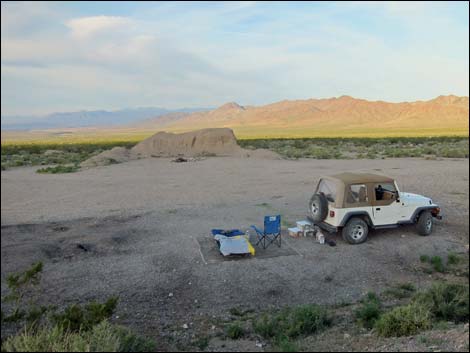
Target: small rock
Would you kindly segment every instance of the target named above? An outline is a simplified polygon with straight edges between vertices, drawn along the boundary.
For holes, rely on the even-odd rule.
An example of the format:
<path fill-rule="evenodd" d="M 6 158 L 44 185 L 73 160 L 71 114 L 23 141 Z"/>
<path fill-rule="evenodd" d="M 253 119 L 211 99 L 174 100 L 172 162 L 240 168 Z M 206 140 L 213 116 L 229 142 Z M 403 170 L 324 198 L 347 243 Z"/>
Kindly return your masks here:
<path fill-rule="evenodd" d="M 216 328 L 216 326 L 214 325 L 210 328 L 213 330 L 217 329 Z"/>
<path fill-rule="evenodd" d="M 402 233 L 401 238 L 405 238 L 407 236 L 403 234 Z"/>
<path fill-rule="evenodd" d="M 119 319 L 119 316 L 117 315 L 114 317 L 117 319 Z"/>
<path fill-rule="evenodd" d="M 173 293 L 169 293 L 168 297 L 169 295 L 169 297 L 173 297 Z"/>
<path fill-rule="evenodd" d="M 349 339 L 351 336 L 347 333 L 344 334 L 344 339 Z"/>
<path fill-rule="evenodd" d="M 184 324 L 183 327 L 183 329 L 187 329 L 190 327 L 186 324 Z"/>
<path fill-rule="evenodd" d="M 260 342 L 256 342 L 255 346 L 259 348 L 263 348 L 264 346 L 264 344 Z"/>
<path fill-rule="evenodd" d="M 196 299 L 195 298 L 194 303 L 198 303 L 198 300 Z"/>

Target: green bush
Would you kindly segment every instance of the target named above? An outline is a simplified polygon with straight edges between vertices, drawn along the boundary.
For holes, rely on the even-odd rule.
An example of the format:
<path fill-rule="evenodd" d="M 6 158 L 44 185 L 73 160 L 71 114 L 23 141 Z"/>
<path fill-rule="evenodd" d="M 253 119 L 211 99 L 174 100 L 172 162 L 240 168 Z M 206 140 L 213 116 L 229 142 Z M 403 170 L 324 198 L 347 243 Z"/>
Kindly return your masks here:
<path fill-rule="evenodd" d="M 447 260 L 448 265 L 455 265 L 459 263 L 461 259 L 456 253 L 450 252 L 448 255 L 448 262 Z"/>
<path fill-rule="evenodd" d="M 416 291 L 416 289 L 413 284 L 409 283 L 404 283 L 396 286 L 392 288 L 388 289 L 383 294 L 388 295 L 398 299 L 401 299 L 409 297 Z"/>
<path fill-rule="evenodd" d="M 321 330 L 330 324 L 330 320 L 325 309 L 319 306 L 313 304 L 311 305 L 305 305 L 293 308 L 287 308 L 277 313 L 271 315 L 267 314 L 263 315 L 259 320 L 255 321 L 253 325 L 255 332 L 266 338 L 281 337 L 287 337 L 294 338 L 303 335 L 313 334 Z"/>
<path fill-rule="evenodd" d="M 375 328 L 378 334 L 385 337 L 389 337 L 396 336 L 396 337 L 414 335 L 419 332 L 425 330 L 430 329 L 432 325 L 432 317 L 430 312 L 423 306 L 415 303 L 404 306 L 399 306 L 381 316 L 377 321 L 375 325 Z"/>
<path fill-rule="evenodd" d="M 352 158 L 367 158 L 371 159 L 389 157 L 423 157 L 431 155 L 442 157 L 451 157 L 468 158 L 469 150 L 468 138 L 462 137 L 439 137 L 425 138 L 421 137 L 413 138 L 398 137 L 396 138 L 313 138 L 291 139 L 272 139 L 240 140 L 239 143 L 242 147 L 251 149 L 260 148 L 268 148 L 288 158 L 316 158 L 320 159 L 331 158 L 345 158 L 341 155 L 341 151 L 347 151 Z"/>
<path fill-rule="evenodd" d="M 13 303 L 12 312 L 8 315 L 4 315 L 2 311 L 2 321 L 7 322 L 17 322 L 25 318 L 28 324 L 33 324 L 40 319 L 46 308 L 36 306 L 34 298 L 27 300 L 25 299 L 26 295 L 36 287 L 39 283 L 43 268 L 43 262 L 36 262 L 28 269 L 20 273 L 15 273 L 7 275 L 6 280 L 7 286 L 10 293 L 1 299 L 5 303 Z"/>
<path fill-rule="evenodd" d="M 445 266 L 440 256 L 433 256 L 432 258 L 431 256 L 430 262 L 434 270 L 441 273 L 445 272 Z"/>
<path fill-rule="evenodd" d="M 240 324 L 238 323 L 232 323 L 234 324 L 229 324 L 226 328 L 226 333 L 229 338 L 234 339 L 238 339 L 244 336 L 244 331 Z"/>
<path fill-rule="evenodd" d="M 427 263 L 430 262 L 430 257 L 427 255 L 421 255 L 420 257 L 420 261 L 423 263 Z"/>
<path fill-rule="evenodd" d="M 436 283 L 428 290 L 418 294 L 414 297 L 414 301 L 427 308 L 437 320 L 441 320 L 459 322 L 468 322 L 469 318 L 469 289 L 468 285 L 441 283 Z"/>
<path fill-rule="evenodd" d="M 375 293 L 370 292 L 362 301 L 361 306 L 355 311 L 355 315 L 358 322 L 363 326 L 369 329 L 373 327 L 375 323 L 379 318 L 381 314 L 381 304 L 379 299 Z"/>
<path fill-rule="evenodd" d="M 276 351 L 285 352 L 298 352 L 300 351 L 299 346 L 288 338 L 287 337 L 283 337 L 276 340 L 275 345 L 277 347 Z"/>
<path fill-rule="evenodd" d="M 56 325 L 66 330 L 75 332 L 83 330 L 85 331 L 93 328 L 93 326 L 111 317 L 116 307 L 118 299 L 117 297 L 112 297 L 102 304 L 95 301 L 88 304 L 83 307 L 76 304 L 72 304 L 65 309 L 63 313 L 57 314 L 53 314 L 51 317 L 52 322 Z"/>
<path fill-rule="evenodd" d="M 51 174 L 66 173 L 71 173 L 75 172 L 79 170 L 79 166 L 77 165 L 67 165 L 69 166 L 61 165 L 56 165 L 58 166 L 51 167 L 41 168 L 36 171 L 38 173 L 46 174 L 47 173 Z"/>
<path fill-rule="evenodd" d="M 43 327 L 35 331 L 26 331 L 15 336 L 8 338 L 2 345 L 2 351 L 9 352 L 141 352 L 150 351 L 155 349 L 155 345 L 153 341 L 139 337 L 127 330 L 120 327 L 111 325 L 107 321 L 103 321 L 88 331 L 71 332 L 62 330 L 58 325 L 52 328 Z"/>

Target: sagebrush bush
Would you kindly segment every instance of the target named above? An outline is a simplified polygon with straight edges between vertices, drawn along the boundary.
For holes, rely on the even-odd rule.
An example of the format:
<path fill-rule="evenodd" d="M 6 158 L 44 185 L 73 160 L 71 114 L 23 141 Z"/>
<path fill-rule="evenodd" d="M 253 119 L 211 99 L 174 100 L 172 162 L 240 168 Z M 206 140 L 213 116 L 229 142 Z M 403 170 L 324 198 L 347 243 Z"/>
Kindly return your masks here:
<path fill-rule="evenodd" d="M 431 155 L 439 157 L 451 157 L 468 158 L 469 150 L 469 146 L 468 139 L 463 137 L 441 137 L 425 138 L 421 137 L 413 138 L 398 137 L 396 138 L 310 138 L 288 139 L 267 139 L 239 140 L 239 144 L 243 147 L 252 149 L 257 148 L 265 148 L 270 149 L 288 158 L 315 158 L 322 159 L 345 158 L 340 152 L 347 152 L 347 158 L 366 158 L 370 159 L 390 157 L 394 158 L 399 157 L 425 157 Z"/>
<path fill-rule="evenodd" d="M 255 332 L 266 338 L 281 337 L 287 337 L 294 338 L 303 335 L 313 334 L 327 327 L 331 322 L 325 309 L 317 305 L 312 304 L 310 305 L 304 305 L 293 308 L 287 308 L 275 314 L 266 314 L 254 322 L 253 327 Z"/>
<path fill-rule="evenodd" d="M 108 352 L 115 352 L 119 351 L 119 338 L 111 325 L 107 322 L 103 322 L 87 332 L 68 332 L 63 330 L 58 326 L 51 328 L 42 328 L 36 331 L 30 332 L 26 331 L 22 333 L 7 339 L 2 346 L 2 351 L 9 352 L 91 352 L 95 351 Z"/>
<path fill-rule="evenodd" d="M 430 258 L 430 262 L 434 270 L 441 273 L 445 272 L 445 266 L 441 257 L 439 256 L 434 256 Z"/>
<path fill-rule="evenodd" d="M 93 326 L 111 317 L 116 307 L 118 299 L 117 297 L 111 297 L 106 302 L 102 303 L 94 301 L 89 303 L 83 307 L 77 304 L 73 304 L 67 307 L 62 313 L 54 314 L 51 317 L 52 322 L 56 325 L 64 328 L 62 329 L 76 332 L 82 330 L 89 330 L 93 328 Z"/>
<path fill-rule="evenodd" d="M 441 320 L 459 322 L 469 322 L 469 285 L 443 283 L 439 282 L 432 285 L 430 289 L 429 289 L 414 296 L 414 301 L 427 308 L 430 312 L 437 320 Z"/>
<path fill-rule="evenodd" d="M 455 265 L 459 263 L 461 259 L 456 253 L 450 252 L 448 255 L 448 259 L 447 261 L 448 265 Z"/>
<path fill-rule="evenodd" d="M 238 339 L 242 337 L 243 337 L 244 333 L 245 333 L 243 328 L 242 327 L 239 323 L 231 323 L 233 324 L 229 324 L 226 328 L 226 333 L 229 338 L 234 339 Z"/>
<path fill-rule="evenodd" d="M 155 350 L 155 343 L 151 340 L 137 336 L 127 329 L 118 326 L 112 325 L 105 320 L 86 331 L 79 331 L 77 332 L 65 331 L 59 326 L 55 326 L 51 328 L 45 327 L 32 331 L 25 331 L 15 336 L 8 338 L 2 345 L 2 351 L 9 352 L 145 352 Z"/>
<path fill-rule="evenodd" d="M 380 301 L 378 297 L 375 293 L 370 292 L 363 300 L 359 308 L 355 311 L 355 315 L 358 322 L 363 326 L 369 329 L 373 327 L 375 323 L 379 318 L 381 314 L 381 305 Z"/>
<path fill-rule="evenodd" d="M 79 170 L 79 166 L 77 165 L 56 165 L 58 166 L 51 167 L 41 168 L 36 171 L 37 173 L 46 174 L 52 174 L 67 173 L 71 173 L 75 172 Z"/>
<path fill-rule="evenodd" d="M 396 337 L 414 335 L 421 331 L 429 329 L 432 327 L 432 316 L 428 309 L 423 306 L 415 303 L 404 306 L 399 306 L 384 314 L 379 318 L 375 324 L 375 328 L 378 334 L 385 337 L 389 337 L 396 336 Z"/>

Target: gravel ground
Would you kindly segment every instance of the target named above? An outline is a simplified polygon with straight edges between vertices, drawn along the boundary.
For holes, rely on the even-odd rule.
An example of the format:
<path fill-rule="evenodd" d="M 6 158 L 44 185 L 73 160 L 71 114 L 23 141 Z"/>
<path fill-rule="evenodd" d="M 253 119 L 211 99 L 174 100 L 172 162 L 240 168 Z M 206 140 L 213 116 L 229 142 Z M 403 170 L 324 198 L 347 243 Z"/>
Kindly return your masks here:
<path fill-rule="evenodd" d="M 426 286 L 430 278 L 420 270 L 419 255 L 424 254 L 445 256 L 449 251 L 464 252 L 469 239 L 468 160 L 452 160 L 430 161 L 419 159 L 359 160 L 273 160 L 226 158 L 218 157 L 187 163 L 173 163 L 168 159 L 144 159 L 62 175 L 38 175 L 33 168 L 22 168 L 1 172 L 1 262 L 2 296 L 5 292 L 4 280 L 8 273 L 25 269 L 34 261 L 42 260 L 45 265 L 42 283 L 43 302 L 60 304 L 104 298 L 116 294 L 120 296 L 117 321 L 149 334 L 185 324 L 189 325 L 200 316 L 218 316 L 237 306 L 256 309 L 313 302 L 327 304 L 356 301 L 369 290 L 379 291 L 398 282 L 411 281 L 418 287 Z M 287 223 L 292 224 L 305 217 L 307 203 L 320 176 L 342 171 L 368 171 L 382 173 L 395 177 L 403 190 L 427 195 L 440 204 L 446 217 L 437 224 L 431 237 L 419 237 L 412 226 L 372 232 L 367 242 L 358 246 L 347 245 L 336 235 L 337 247 L 317 244 L 310 238 L 293 239 L 286 236 L 284 246 L 293 250 L 282 256 L 207 263 L 201 255 L 200 240 L 207 236 L 212 228 L 247 228 L 252 224 L 262 225 L 263 215 L 280 212 Z"/>

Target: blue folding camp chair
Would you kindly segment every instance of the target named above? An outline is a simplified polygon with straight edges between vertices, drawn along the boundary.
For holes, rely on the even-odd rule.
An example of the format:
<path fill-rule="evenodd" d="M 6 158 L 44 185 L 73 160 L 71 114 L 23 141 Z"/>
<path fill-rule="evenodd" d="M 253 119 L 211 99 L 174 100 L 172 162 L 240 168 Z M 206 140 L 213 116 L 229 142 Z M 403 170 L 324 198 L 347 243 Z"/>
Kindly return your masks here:
<path fill-rule="evenodd" d="M 250 226 L 256 231 L 258 238 L 256 245 L 261 244 L 265 250 L 271 243 L 276 243 L 281 248 L 281 215 L 275 216 L 264 216 L 264 231 L 259 230 L 255 225 Z"/>

